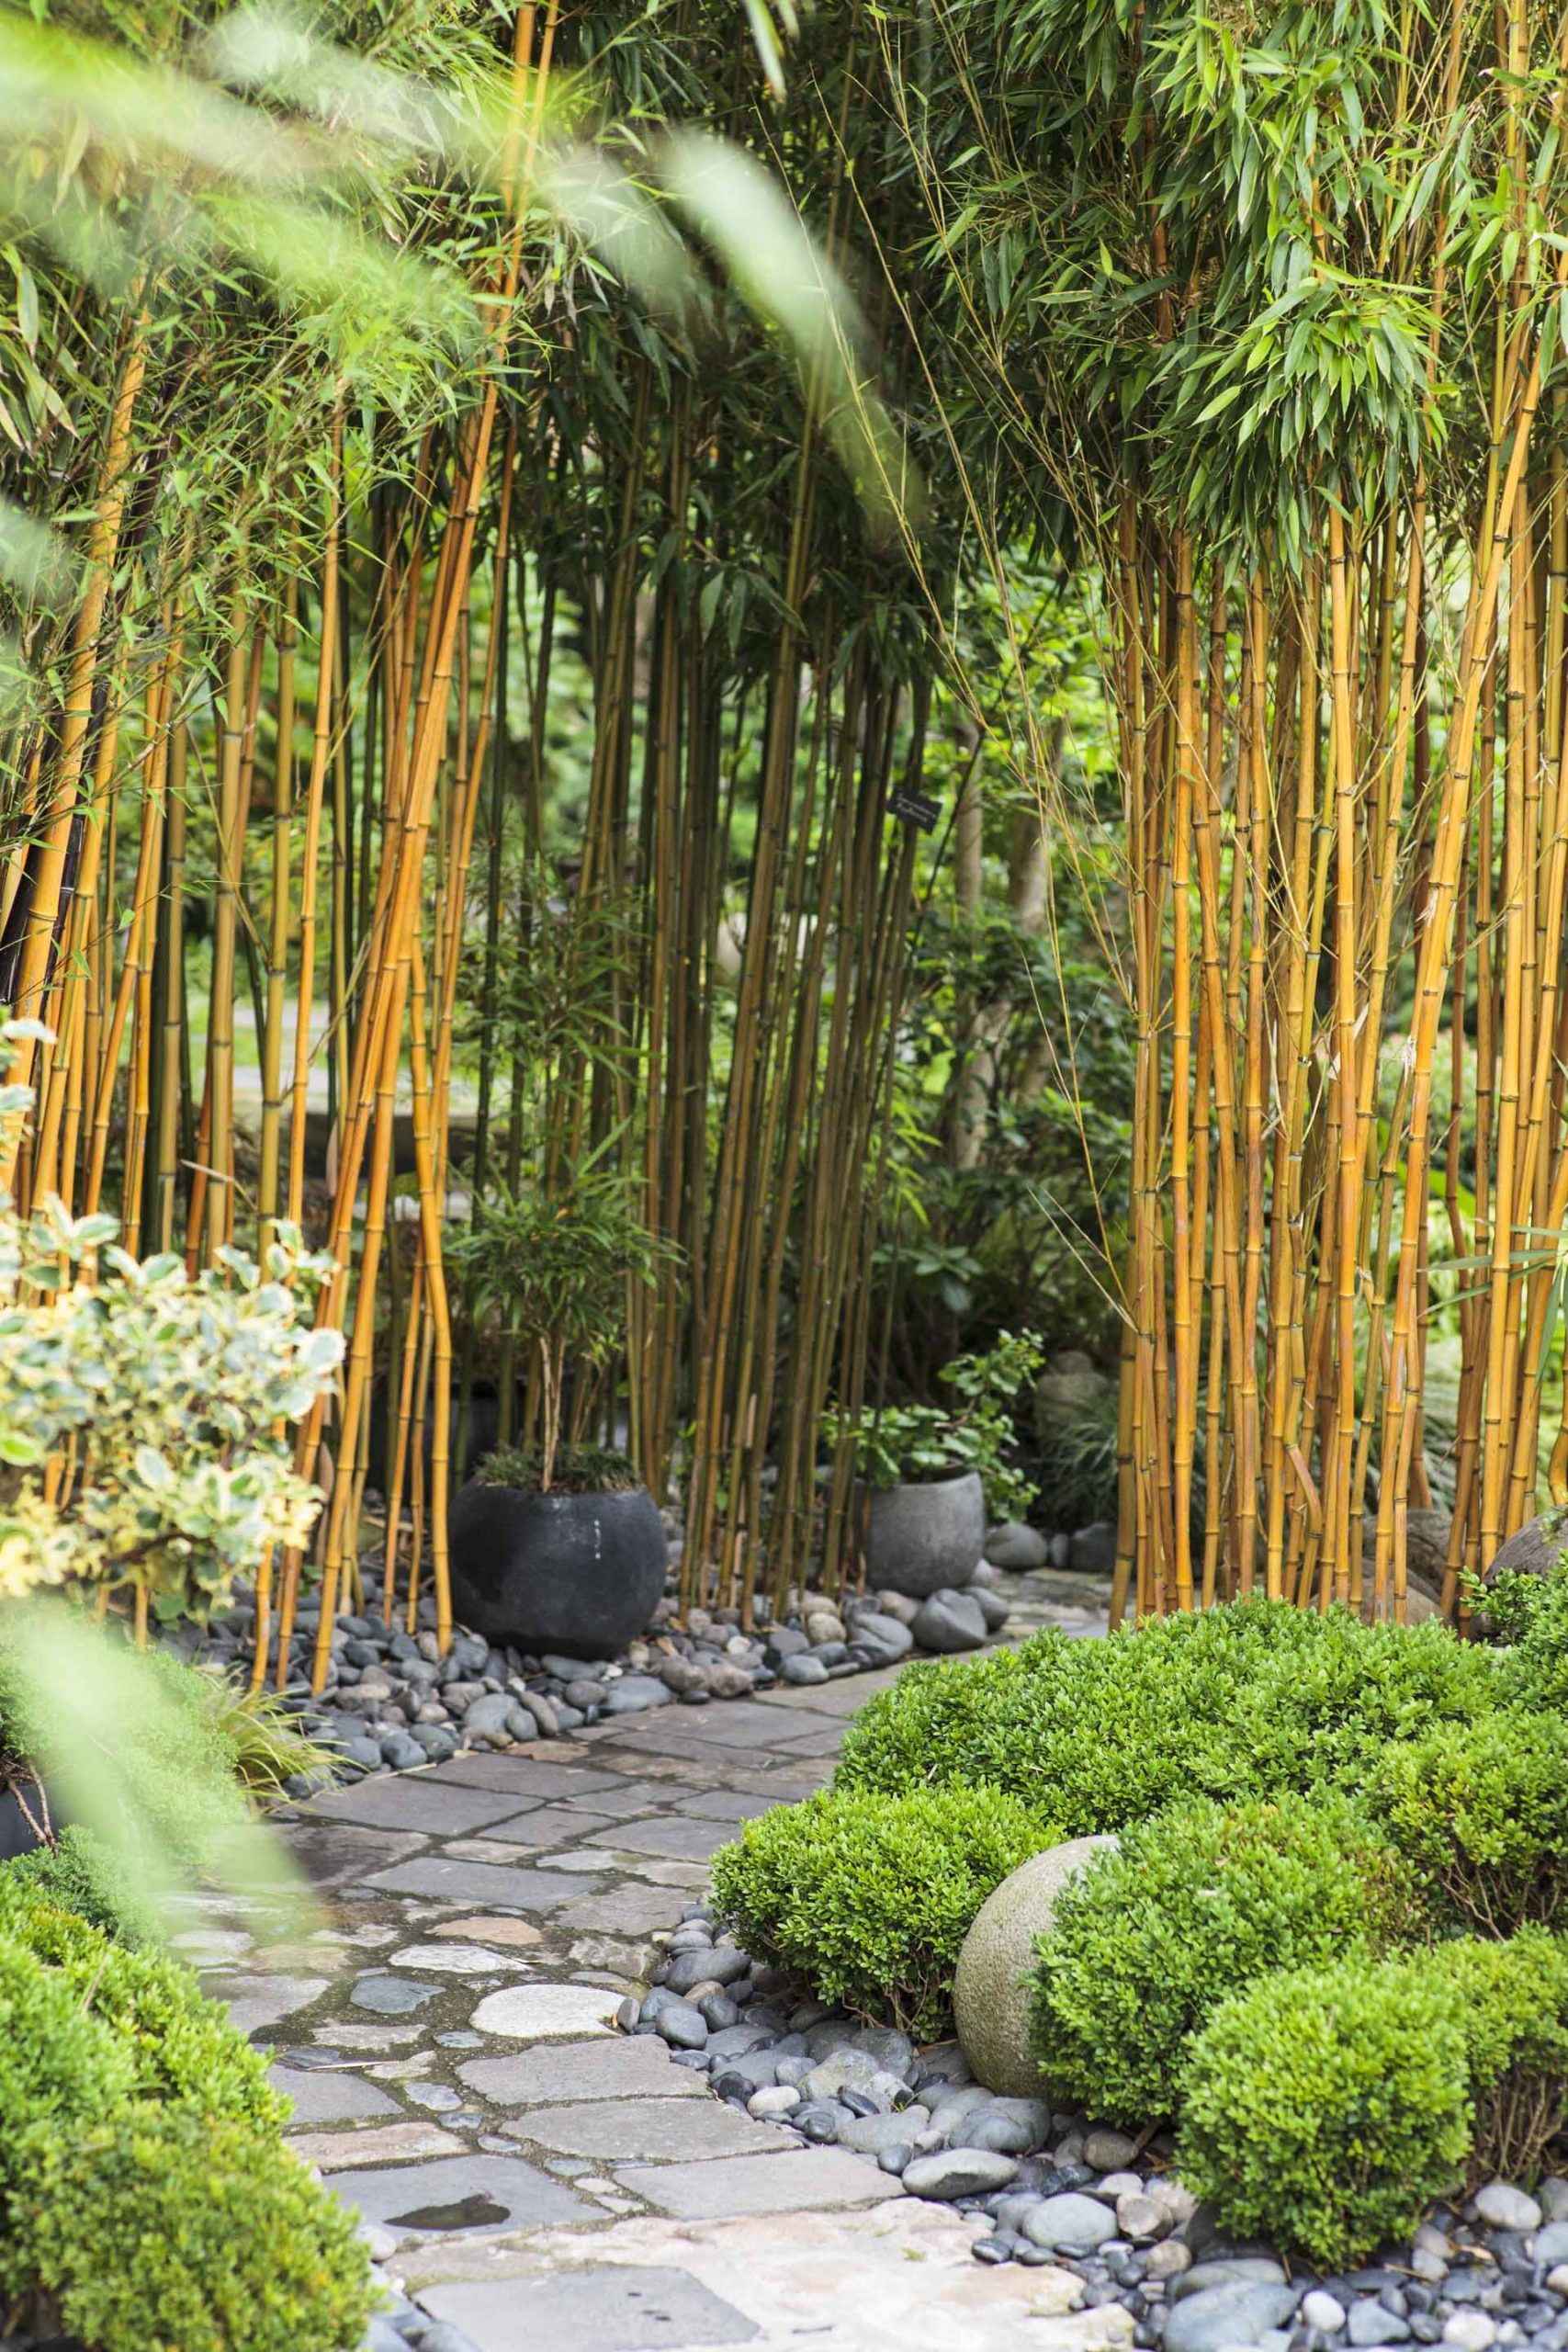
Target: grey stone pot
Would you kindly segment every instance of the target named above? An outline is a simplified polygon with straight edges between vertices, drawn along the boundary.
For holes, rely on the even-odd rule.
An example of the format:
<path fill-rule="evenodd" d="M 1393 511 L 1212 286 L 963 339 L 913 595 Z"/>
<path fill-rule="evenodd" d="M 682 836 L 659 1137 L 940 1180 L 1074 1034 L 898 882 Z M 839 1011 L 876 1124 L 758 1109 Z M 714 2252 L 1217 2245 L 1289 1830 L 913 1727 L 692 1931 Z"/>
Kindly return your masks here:
<path fill-rule="evenodd" d="M 549 1651 L 581 1658 L 610 1657 L 645 1628 L 664 1588 L 667 1555 L 663 1524 L 647 1487 L 599 1494 L 543 1494 L 470 1481 L 453 1498 L 449 1517 L 453 1598 L 461 1623 L 491 1640 L 537 1654 Z"/>
<path fill-rule="evenodd" d="M 888 1589 L 921 1600 L 942 1588 L 963 1588 L 982 1559 L 987 1523 L 983 1490 L 978 1474 L 970 1470 L 942 1479 L 865 1490 L 863 1496 L 866 1573 L 872 1589 Z"/>

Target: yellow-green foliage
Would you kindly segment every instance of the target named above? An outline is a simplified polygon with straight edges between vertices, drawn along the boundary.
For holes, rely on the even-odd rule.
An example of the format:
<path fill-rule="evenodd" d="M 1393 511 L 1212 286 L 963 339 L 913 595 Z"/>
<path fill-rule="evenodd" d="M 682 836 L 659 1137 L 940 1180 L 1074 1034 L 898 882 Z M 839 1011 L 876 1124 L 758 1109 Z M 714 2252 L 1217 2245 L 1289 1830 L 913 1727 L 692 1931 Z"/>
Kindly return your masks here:
<path fill-rule="evenodd" d="M 327 2195 L 283 2144 L 231 2120 L 215 2122 L 188 2108 L 133 2103 L 85 2132 L 53 2137 L 36 2161 L 17 2206 L 17 2241 L 7 2252 L 12 2291 L 21 2272 L 51 2301 L 66 2328 L 97 2352 L 351 2352 L 363 2335 L 369 2306 L 366 2256 L 350 2214 Z"/>
<path fill-rule="evenodd" d="M 369 2304 L 368 2258 L 346 2214 L 282 2144 L 288 2105 L 268 2085 L 265 2064 L 178 1962 L 112 1941 L 100 1928 L 46 1900 L 28 1873 L 0 1868 L 0 2299 L 68 2328 L 96 2352 L 347 2352 L 361 2335 Z"/>
<path fill-rule="evenodd" d="M 1331 2269 L 1355 2264 L 1383 2240 L 1409 2236 L 1430 2201 L 1457 2180 L 1472 2145 L 1466 2041 L 1447 1983 L 1433 1970 L 1353 1958 L 1325 1968 L 1267 1973 L 1221 2003 L 1192 2046 L 1183 2075 L 1178 2162 L 1180 2176 L 1236 2236 L 1263 2236 Z"/>

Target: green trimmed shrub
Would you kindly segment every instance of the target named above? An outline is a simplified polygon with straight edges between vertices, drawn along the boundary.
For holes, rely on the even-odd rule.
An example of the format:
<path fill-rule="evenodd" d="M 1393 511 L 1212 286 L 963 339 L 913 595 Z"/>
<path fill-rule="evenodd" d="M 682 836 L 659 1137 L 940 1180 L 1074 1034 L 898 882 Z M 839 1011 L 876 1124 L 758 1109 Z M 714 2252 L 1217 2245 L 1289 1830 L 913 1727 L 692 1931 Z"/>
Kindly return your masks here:
<path fill-rule="evenodd" d="M 869 2018 L 890 2019 L 920 2039 L 936 2038 L 951 2029 L 951 1990 L 960 1948 L 977 1910 L 996 1886 L 1031 1856 L 1055 1841 L 1055 1832 L 1018 1800 L 987 1787 L 911 1791 L 899 1796 L 844 1790 L 821 1792 L 798 1804 L 778 1808 L 744 1826 L 739 1839 L 715 1856 L 714 1884 L 719 1907 L 734 1922 L 747 1949 L 800 1976 L 822 1998 Z"/>
<path fill-rule="evenodd" d="M 100 2352 L 352 2352 L 364 2333 L 372 2301 L 367 2251 L 355 2234 L 355 2221 L 281 2144 L 231 2120 L 214 2121 L 192 2109 L 133 2104 L 86 2132 L 52 2135 L 31 2167 L 12 2237 L 0 2247 L 0 2269 L 7 2294 L 42 2297 L 62 2325 Z"/>
<path fill-rule="evenodd" d="M 141 1894 L 121 1857 L 86 1827 L 72 1824 L 58 1832 L 55 1844 L 0 1865 L 0 1890 L 7 1884 L 24 1889 L 28 1895 L 75 1914 L 121 1942 L 132 1945 L 156 1942 L 160 1931 L 157 1913 Z"/>
<path fill-rule="evenodd" d="M 1496 1638 L 1509 1645 L 1492 1653 L 1501 1696 L 1506 1704 L 1568 1715 L 1568 1561 L 1559 1561 L 1543 1576 L 1508 1571 L 1475 1599 L 1483 1605 Z"/>
<path fill-rule="evenodd" d="M 1507 1936 L 1529 1920 L 1552 1924 L 1568 1905 L 1568 1724 L 1556 1716 L 1508 1711 L 1471 1723 L 1443 1724 L 1418 1740 L 1391 1745 L 1368 1785 L 1368 1803 L 1387 1833 L 1439 1892 L 1458 1920 L 1491 1937 Z"/>
<path fill-rule="evenodd" d="M 1431 1959 L 1438 1978 L 1450 1991 L 1465 2043 L 1472 2108 L 1471 2178 L 1533 2179 L 1540 2172 L 1548 2144 L 1561 2128 L 1568 2109 L 1568 1944 L 1539 1928 L 1527 1928 L 1507 1942 L 1464 1939 L 1438 1947 Z"/>
<path fill-rule="evenodd" d="M 14 1935 L 0 1930 L 0 2236 L 5 2235 L 10 2200 L 30 2176 L 40 2140 L 55 2133 L 73 2136 L 133 2089 L 135 2071 L 130 2055 L 98 2020 L 85 2011 L 74 1987 Z"/>
<path fill-rule="evenodd" d="M 1497 1702 L 1496 1680 L 1488 1657 L 1437 1623 L 1416 1628 L 1364 1625 L 1344 1608 L 1323 1614 L 1255 1598 L 1201 1612 L 1182 1612 L 1088 1644 L 1049 1632 L 1010 1657 L 915 1668 L 864 1708 L 851 1727 L 834 1785 L 896 1792 L 914 1786 L 990 1783 L 1022 1798 L 1070 1837 L 1122 1828 L 1192 1792 L 1221 1798 L 1333 1784 L 1360 1786 L 1389 1741 L 1419 1736 L 1436 1723 L 1484 1716 Z"/>
<path fill-rule="evenodd" d="M 1178 2164 L 1184 2183 L 1212 2205 L 1224 2228 L 1240 2237 L 1264 2236 L 1331 2270 L 1352 2267 L 1385 2239 L 1409 2236 L 1430 2200 L 1450 2188 L 1464 2167 L 1471 2145 L 1467 2045 L 1451 1987 L 1429 1964 L 1350 1959 L 1325 1968 L 1269 1973 L 1221 2003 L 1191 2046 L 1183 2074 Z"/>
<path fill-rule="evenodd" d="M 1499 1698 L 1494 1665 L 1484 1649 L 1461 1640 L 1446 1623 L 1434 1621 L 1416 1626 L 1363 1623 L 1347 1609 L 1337 1608 L 1324 1614 L 1304 1612 L 1318 1630 L 1289 1656 L 1266 1659 L 1242 1687 L 1228 1734 L 1243 1753 L 1247 1781 L 1258 1790 L 1333 1785 L 1354 1792 L 1368 1785 L 1392 1745 L 1420 1739 L 1438 1725 L 1479 1721 L 1495 1710 Z"/>
<path fill-rule="evenodd" d="M 107 2029 L 132 2069 L 132 2087 L 143 2097 L 187 2103 L 204 2117 L 239 2119 L 264 2132 L 278 2132 L 288 2118 L 288 2104 L 267 2081 L 265 2059 L 233 2029 L 221 2005 L 204 1997 L 193 1974 L 179 1962 L 115 1943 L 101 1929 L 49 1902 L 0 1872 L 0 1930 L 22 1943 L 62 1983 L 77 2005 Z"/>
<path fill-rule="evenodd" d="M 1407 1939 L 1424 1925 L 1414 1873 L 1347 1798 L 1285 1794 L 1222 1806 L 1205 1799 L 1190 1799 L 1122 1832 L 1120 1847 L 1097 1853 L 1061 1893 L 1032 1972 L 1032 2043 L 1050 2085 L 1098 2118 L 1141 2126 L 1174 2111 L 1190 2039 L 1220 2000 L 1268 1971 L 1326 1962 L 1354 1949 L 1378 1954 Z"/>

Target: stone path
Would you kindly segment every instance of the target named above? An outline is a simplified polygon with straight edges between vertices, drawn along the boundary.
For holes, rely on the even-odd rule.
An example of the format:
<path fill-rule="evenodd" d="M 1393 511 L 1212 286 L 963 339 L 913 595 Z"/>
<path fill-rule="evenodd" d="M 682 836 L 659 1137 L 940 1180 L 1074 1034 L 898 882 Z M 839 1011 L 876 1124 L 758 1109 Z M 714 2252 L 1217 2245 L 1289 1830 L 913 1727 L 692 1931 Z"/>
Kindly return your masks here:
<path fill-rule="evenodd" d="M 295 2101 L 294 2144 L 366 2218 L 377 2254 L 422 2313 L 376 2324 L 378 2351 L 637 2352 L 647 2346 L 812 2346 L 812 2352 L 1122 2352 L 1131 2340 L 1130 2314 L 1115 2306 L 1076 2312 L 1081 2282 L 1055 2267 L 981 2268 L 969 2252 L 988 2221 L 904 2196 L 871 2159 L 799 2141 L 718 2102 L 656 2039 L 620 2036 L 613 2017 L 707 1880 L 709 1858 L 745 1817 L 808 1793 L 829 1775 L 847 1718 L 886 1677 L 863 1677 L 704 1709 L 669 1708 L 598 1725 L 571 1742 L 459 1757 L 423 1772 L 377 1778 L 315 1801 L 285 1832 L 328 1905 L 328 1924 L 289 1948 L 252 1949 L 243 1925 L 202 1926 L 182 1940 L 246 2031 L 274 2046 L 276 2078 Z M 1067 1598 L 1020 1579 L 1014 1637 Z"/>

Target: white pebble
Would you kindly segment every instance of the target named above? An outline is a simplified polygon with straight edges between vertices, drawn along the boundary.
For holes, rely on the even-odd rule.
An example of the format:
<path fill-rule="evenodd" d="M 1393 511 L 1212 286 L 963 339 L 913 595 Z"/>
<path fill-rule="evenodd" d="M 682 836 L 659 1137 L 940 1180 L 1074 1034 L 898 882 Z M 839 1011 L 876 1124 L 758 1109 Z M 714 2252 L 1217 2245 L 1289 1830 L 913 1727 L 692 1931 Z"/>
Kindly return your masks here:
<path fill-rule="evenodd" d="M 1488 2313 L 1474 2306 L 1465 2306 L 1450 2313 L 1444 2324 L 1443 2342 L 1457 2348 L 1455 2352 L 1489 2352 L 1497 2336 L 1497 2324 Z"/>
<path fill-rule="evenodd" d="M 1513 2184 L 1495 2179 L 1483 2187 L 1475 2194 L 1472 2210 L 1479 2220 L 1490 2227 L 1519 2232 L 1529 2232 L 1540 2227 L 1542 2218 L 1540 2207 L 1534 2199 Z"/>
<path fill-rule="evenodd" d="M 781 2085 L 761 2087 L 752 2094 L 747 2104 L 748 2112 L 755 2118 L 767 2120 L 786 2115 L 802 2102 L 799 2089 Z"/>
<path fill-rule="evenodd" d="M 1554 2266 L 1546 2275 L 1545 2283 L 1548 2289 L 1560 2295 L 1568 2297 L 1568 2262 Z"/>
<path fill-rule="evenodd" d="M 1300 2310 L 1301 2317 L 1308 2326 L 1325 2334 L 1335 2334 L 1346 2324 L 1346 2312 L 1341 2303 L 1331 2294 L 1321 2289 L 1310 2290 L 1303 2299 Z"/>

